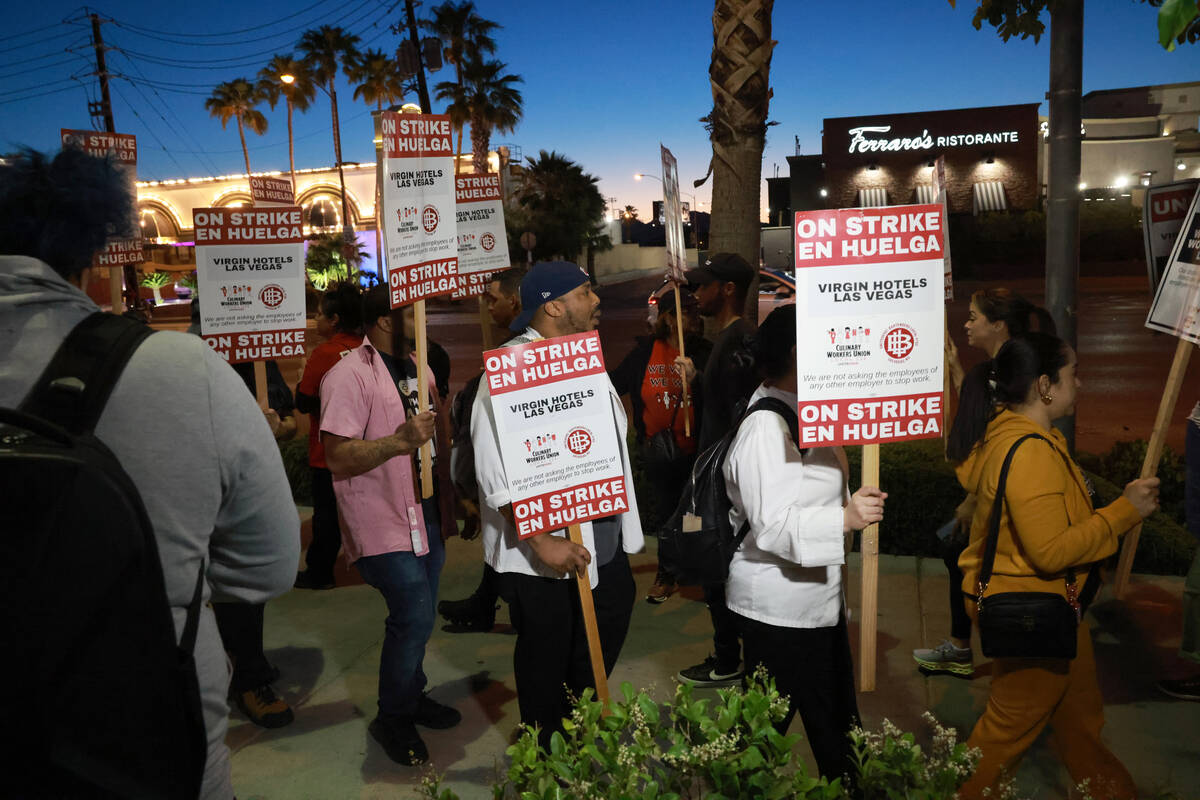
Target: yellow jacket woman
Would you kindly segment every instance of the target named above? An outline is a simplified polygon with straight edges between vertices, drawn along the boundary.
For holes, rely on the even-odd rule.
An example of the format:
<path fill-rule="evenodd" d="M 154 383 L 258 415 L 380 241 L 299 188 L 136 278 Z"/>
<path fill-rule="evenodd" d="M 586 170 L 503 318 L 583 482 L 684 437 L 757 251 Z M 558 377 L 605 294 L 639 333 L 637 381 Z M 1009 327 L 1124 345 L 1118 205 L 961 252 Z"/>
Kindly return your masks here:
<path fill-rule="evenodd" d="M 1158 479 L 1133 480 L 1115 502 L 1095 511 L 1084 476 L 1070 458 L 1062 435 L 1051 427 L 1052 421 L 1073 412 L 1079 386 L 1076 355 L 1066 343 L 1048 334 L 1030 333 L 1007 341 L 991 360 L 979 365 L 967 376 L 947 448 L 963 487 L 980 498 L 972 520 L 969 544 L 960 557 L 967 613 L 974 619 L 981 562 L 1002 465 L 1014 442 L 1031 432 L 1045 438 L 1026 440 L 1017 448 L 1007 478 L 994 565 L 986 596 L 1002 592 L 1051 592 L 1067 595 L 1066 570 L 1074 569 L 1078 588 L 1083 586 L 1094 564 L 1117 551 L 1120 536 L 1157 507 Z M 987 706 L 967 742 L 983 752 L 974 774 L 958 793 L 965 800 L 979 798 L 1016 764 L 1047 724 L 1055 731 L 1051 741 L 1076 784 L 1087 780 L 1094 796 L 1131 800 L 1138 795 L 1132 777 L 1102 741 L 1103 713 L 1089 626 L 1083 621 L 1078 626 L 1075 658 L 996 658 Z"/>

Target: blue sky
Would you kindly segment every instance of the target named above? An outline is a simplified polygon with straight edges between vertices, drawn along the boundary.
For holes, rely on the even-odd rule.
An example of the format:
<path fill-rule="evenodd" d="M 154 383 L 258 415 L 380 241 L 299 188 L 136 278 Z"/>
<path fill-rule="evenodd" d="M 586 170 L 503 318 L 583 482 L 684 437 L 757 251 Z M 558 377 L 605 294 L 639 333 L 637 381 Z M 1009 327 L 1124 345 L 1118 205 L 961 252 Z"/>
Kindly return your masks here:
<path fill-rule="evenodd" d="M 712 104 L 707 72 L 712 43 L 711 2 L 679 0 L 635 3 L 571 3 L 547 0 L 475 0 L 481 14 L 502 24 L 497 56 L 524 78 L 525 117 L 514 133 L 493 136 L 493 143 L 512 143 L 528 157 L 543 149 L 564 153 L 599 178 L 602 195 L 639 207 L 645 219 L 661 190 L 657 181 L 634 181 L 634 172 L 659 173 L 658 142 L 674 150 L 684 188 L 706 171 L 711 149 L 700 121 Z M 773 19 L 772 126 L 763 160 L 763 177 L 787 173 L 786 156 L 794 154 L 796 136 L 802 153 L 819 153 L 822 118 L 1043 101 L 1047 86 L 1049 39 L 1002 42 L 990 27 L 977 32 L 970 23 L 975 2 L 960 0 L 956 9 L 943 0 L 844 3 L 826 0 L 777 0 Z M 241 172 L 244 167 L 235 127 L 224 131 L 202 104 L 215 83 L 254 73 L 276 52 L 289 52 L 304 29 L 322 24 L 344 24 L 373 46 L 392 52 L 399 40 L 386 27 L 400 18 L 402 6 L 388 0 L 228 2 L 179 4 L 133 0 L 114 0 L 94 9 L 114 22 L 103 26 L 111 72 L 129 77 L 113 80 L 116 129 L 139 136 L 140 177 L 157 179 Z M 63 23 L 84 13 L 70 2 L 10 4 L 0 42 L 0 151 L 24 144 L 47 151 L 57 146 L 59 128 L 91 128 L 86 102 L 98 92 L 91 72 L 90 25 Z M 1156 44 L 1155 9 L 1134 0 L 1090 0 L 1085 11 L 1084 90 L 1186 81 L 1200 78 L 1200 47 L 1186 45 L 1168 54 Z M 323 94 L 310 112 L 296 116 L 297 167 L 316 167 L 333 163 L 329 110 Z M 370 115 L 343 80 L 339 90 L 345 159 L 372 161 Z M 286 122 L 282 106 L 268 114 L 271 129 L 262 137 L 249 134 L 251 166 L 256 170 L 287 169 Z M 695 192 L 707 208 L 709 185 Z M 451 78 L 445 69 L 433 81 Z"/>

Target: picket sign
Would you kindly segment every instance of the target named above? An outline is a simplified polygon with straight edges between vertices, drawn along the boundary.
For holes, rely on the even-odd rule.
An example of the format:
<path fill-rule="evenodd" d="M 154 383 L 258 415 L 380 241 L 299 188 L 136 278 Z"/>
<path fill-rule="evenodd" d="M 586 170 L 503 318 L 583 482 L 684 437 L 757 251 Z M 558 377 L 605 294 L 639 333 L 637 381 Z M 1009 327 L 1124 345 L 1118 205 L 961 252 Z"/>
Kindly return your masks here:
<path fill-rule="evenodd" d="M 662 167 L 662 180 L 664 195 L 664 229 L 666 237 L 666 277 L 672 281 L 674 294 L 678 352 L 681 357 L 686 356 L 684 340 L 684 324 L 679 285 L 686 281 L 686 251 L 682 225 L 682 210 L 679 192 L 677 162 L 670 150 L 660 143 L 660 152 Z M 691 417 L 689 388 L 685 378 L 682 385 L 681 402 L 685 427 L 685 436 L 691 437 Z"/>
<path fill-rule="evenodd" d="M 1170 423 L 1194 345 L 1200 343 L 1200 228 L 1200 191 L 1193 194 L 1160 280 L 1145 324 L 1150 329 L 1171 334 L 1179 338 L 1141 470 L 1140 478 L 1156 476 Z M 1140 523 L 1127 534 L 1123 543 L 1114 582 L 1114 594 L 1120 598 L 1127 590 L 1141 528 Z"/>
<path fill-rule="evenodd" d="M 859 690 L 863 692 L 874 691 L 876 682 L 876 664 L 879 539 L 879 524 L 875 523 L 862 530 L 860 546 L 862 567 L 861 584 L 860 663 Z M 862 456 L 862 486 L 878 486 L 880 477 L 880 446 L 876 444 L 863 445 Z"/>

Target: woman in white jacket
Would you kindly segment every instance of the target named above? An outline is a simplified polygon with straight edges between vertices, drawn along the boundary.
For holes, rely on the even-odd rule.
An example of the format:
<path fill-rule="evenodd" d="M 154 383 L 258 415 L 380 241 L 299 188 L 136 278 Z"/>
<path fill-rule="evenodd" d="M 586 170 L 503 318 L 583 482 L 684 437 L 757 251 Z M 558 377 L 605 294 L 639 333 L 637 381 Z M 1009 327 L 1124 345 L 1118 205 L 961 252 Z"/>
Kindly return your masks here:
<path fill-rule="evenodd" d="M 859 722 L 843 596 L 843 570 L 849 532 L 882 520 L 885 494 L 875 487 L 864 487 L 848 498 L 846 460 L 841 447 L 799 449 L 784 418 L 775 413 L 759 412 L 749 415 L 738 430 L 724 466 L 734 530 L 749 520 L 749 531 L 731 563 L 727 587 L 727 607 L 737 614 L 744 644 L 747 673 L 761 663 L 773 678 L 781 695 L 789 696 L 788 714 L 776 727 L 784 733 L 798 711 L 821 774 L 831 780 L 853 772 L 848 731 Z M 759 328 L 757 355 L 766 377 L 749 402 L 771 395 L 797 408 L 795 305 L 787 305 L 774 310 Z"/>

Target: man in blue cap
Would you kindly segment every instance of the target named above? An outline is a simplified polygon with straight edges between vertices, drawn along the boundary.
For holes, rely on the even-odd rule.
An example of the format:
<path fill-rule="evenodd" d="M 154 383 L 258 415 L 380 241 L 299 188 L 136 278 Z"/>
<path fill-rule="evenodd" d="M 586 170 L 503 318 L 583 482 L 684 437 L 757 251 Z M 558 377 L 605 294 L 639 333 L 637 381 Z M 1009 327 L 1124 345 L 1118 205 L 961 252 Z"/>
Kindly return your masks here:
<path fill-rule="evenodd" d="M 569 541 L 562 529 L 519 540 L 513 522 L 508 485 L 498 442 L 490 393 L 484 381 L 475 399 L 471 417 L 485 559 L 501 576 L 501 592 L 509 607 L 511 620 L 518 633 L 514 654 L 514 670 L 522 723 L 539 726 L 539 741 L 548 748 L 552 732 L 562 730 L 562 719 L 570 713 L 568 690 L 575 696 L 594 683 L 581 611 L 573 580 L 564 580 L 574 573 L 590 576 L 605 670 L 611 674 L 627 633 L 635 597 L 635 584 L 626 554 L 642 550 L 644 543 L 635 496 L 628 491 L 629 512 L 581 524 L 584 547 Z M 599 320 L 599 301 L 585 272 L 570 262 L 535 263 L 521 283 L 522 312 L 509 328 L 516 334 L 504 347 L 594 330 Z M 622 404 L 610 383 L 609 394 L 627 487 L 634 486 L 626 443 L 627 421 Z"/>

